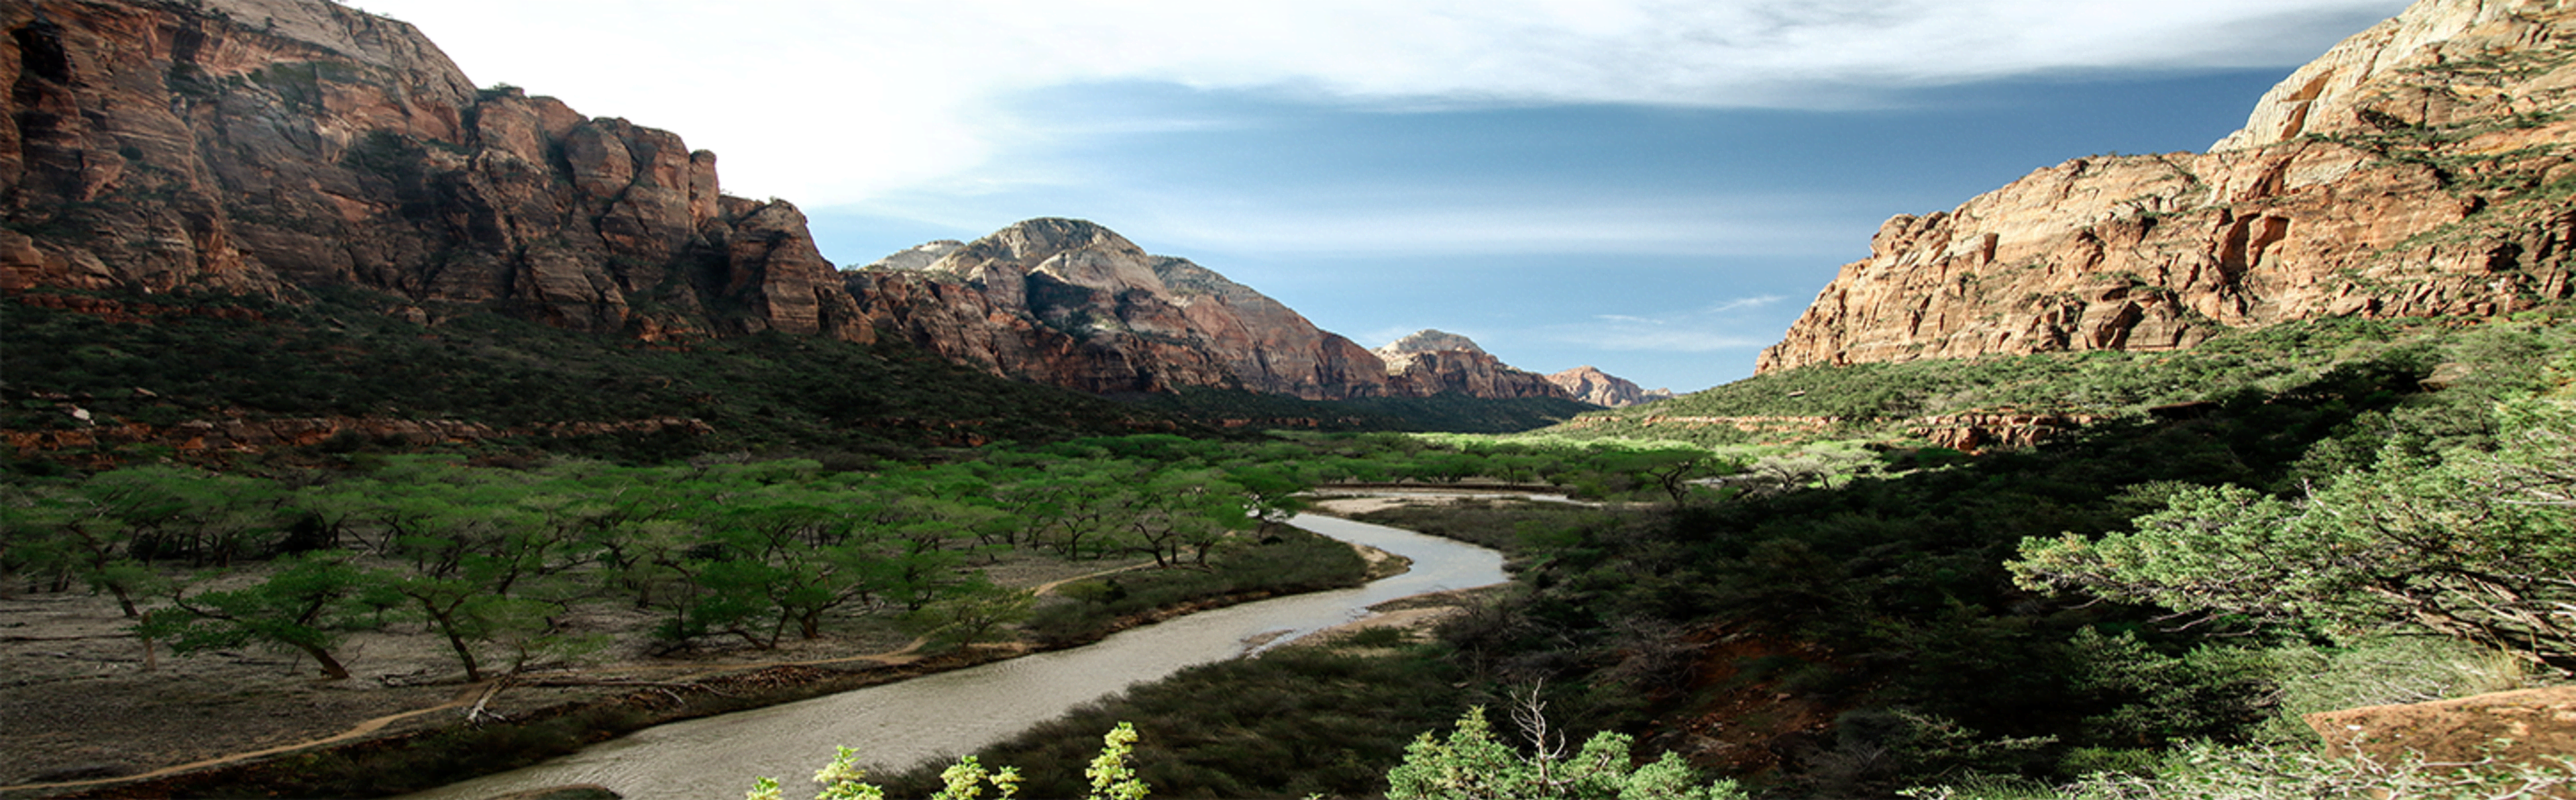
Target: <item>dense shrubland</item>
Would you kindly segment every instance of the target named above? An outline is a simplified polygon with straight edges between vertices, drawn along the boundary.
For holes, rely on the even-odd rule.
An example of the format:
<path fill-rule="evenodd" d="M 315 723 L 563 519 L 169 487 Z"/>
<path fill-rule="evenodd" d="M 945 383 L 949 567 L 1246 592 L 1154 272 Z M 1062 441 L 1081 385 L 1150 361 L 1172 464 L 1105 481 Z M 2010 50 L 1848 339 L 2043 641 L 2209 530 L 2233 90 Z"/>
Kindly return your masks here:
<path fill-rule="evenodd" d="M 1163 431 L 1219 438 L 1221 422 L 1308 426 L 1323 430 L 1520 430 L 1557 421 L 1591 407 L 1569 401 L 1424 398 L 1334 404 L 1207 389 L 1120 401 L 993 377 L 897 341 L 866 345 L 778 334 L 647 342 L 567 331 L 469 306 L 409 307 L 395 297 L 356 290 L 319 290 L 301 305 L 229 296 L 74 293 L 73 301 L 121 306 L 120 314 L 75 313 L 0 298 L 0 329 L 7 330 L 9 369 L 0 379 L 0 430 L 74 431 L 126 423 L 166 427 L 193 420 L 341 417 L 478 422 L 508 434 L 474 446 L 484 457 L 578 456 L 644 464 L 729 452 L 817 459 L 837 466 L 934 457 L 936 447 L 991 442 L 1047 443 L 1080 437 Z M 254 470 L 311 464 L 319 456 L 356 451 L 410 452 L 419 445 L 353 435 L 317 446 L 251 454 L 215 452 L 186 453 L 200 465 Z M 104 463 L 150 463 L 178 455 L 166 444 L 103 445 L 51 453 L 11 453 L 1 467 L 40 474 Z M 661 419 L 698 419 L 705 430 L 554 435 L 542 426 Z M 405 309 L 437 318 L 425 326 L 396 316 Z"/>
<path fill-rule="evenodd" d="M 1784 766 L 1755 780 L 1790 796 L 1874 796 L 1910 785 L 2050 787 L 2104 771 L 2083 790 L 2099 796 L 2168 796 L 2099 788 L 2169 774 L 2179 786 L 2252 759 L 2206 748 L 2232 743 L 2301 752 L 2315 741 L 2289 714 L 2488 690 L 2564 677 L 2571 652 L 2564 609 L 2576 596 L 2576 560 L 2569 556 L 2576 363 L 2563 326 L 2497 325 L 2365 351 L 2294 385 L 2218 393 L 2201 417 L 2116 422 L 2031 450 L 1989 454 L 1964 464 L 1638 514 L 1508 505 L 1458 511 L 1390 511 L 1380 520 L 1507 545 L 1523 567 L 1514 595 L 1446 632 L 1463 669 L 1502 683 L 1545 681 L 1584 724 L 1673 731 L 1650 745 L 1681 746 L 1689 713 L 1732 680 L 1822 701 L 1837 713 L 1831 732 L 1773 739 Z M 1732 665 L 1696 657 L 1720 633 L 1821 646 Z"/>
<path fill-rule="evenodd" d="M 1713 445 L 1794 439 L 1903 436 L 1906 419 L 1932 415 L 2001 411 L 2142 417 L 2153 407 L 2238 397 L 2264 397 L 2293 391 L 2344 365 L 2359 362 L 2404 363 L 2427 371 L 2451 360 L 2513 370 L 2513 349 L 2537 346 L 2528 339 L 2457 330 L 2446 321 L 2326 318 L 2230 332 L 2189 350 L 2169 352 L 2098 351 L 1809 367 L 1770 373 L 1649 405 L 1590 413 L 1552 432 L 1576 438 L 1644 437 L 1688 440 Z M 1841 422 L 1821 432 L 1751 434 L 1726 426 L 1645 425 L 1647 416 L 1716 417 L 1767 416 L 1832 417 Z M 2465 384 L 2510 383 L 2513 376 L 2459 368 L 2440 377 Z M 2554 312 L 2534 312 L 2528 316 L 2545 324 Z"/>

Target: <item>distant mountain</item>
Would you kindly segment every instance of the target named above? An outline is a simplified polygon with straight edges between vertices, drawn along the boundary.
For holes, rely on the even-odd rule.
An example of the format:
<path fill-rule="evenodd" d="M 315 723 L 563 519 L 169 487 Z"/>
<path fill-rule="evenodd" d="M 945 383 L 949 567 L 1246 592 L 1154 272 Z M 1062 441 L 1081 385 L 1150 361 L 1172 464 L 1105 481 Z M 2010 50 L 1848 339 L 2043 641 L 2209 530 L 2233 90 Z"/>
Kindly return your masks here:
<path fill-rule="evenodd" d="M 2076 350 L 2168 350 L 2193 346 L 2225 330 L 2320 317 L 2493 316 L 2572 296 L 2570 254 L 2576 251 L 2576 115 L 2576 7 L 2540 0 L 2422 0 L 2399 16 L 2352 37 L 2265 94 L 2243 129 L 2207 152 L 2083 158 L 2045 169 L 1947 212 L 1893 217 L 1874 237 L 1868 259 L 1846 265 L 1778 344 L 1763 352 L 1757 369 Z"/>
<path fill-rule="evenodd" d="M 1245 390 L 1317 400 L 1454 395 L 1489 399 L 1569 397 L 1535 375 L 1509 368 L 1462 337 L 1416 341 L 1417 352 L 1371 351 L 1316 326 L 1279 302 L 1186 259 L 1152 255 L 1106 227 L 1076 219 L 1033 219 L 955 248 L 933 242 L 844 275 L 849 291 L 871 322 L 953 360 L 1031 381 L 1107 394 L 1172 391 L 1190 387 Z M 940 258 L 914 269 L 898 266 L 930 251 Z"/>
<path fill-rule="evenodd" d="M 1172 391 L 1182 387 L 1235 388 L 1318 400 L 1386 396 L 1390 391 L 1383 365 L 1363 347 L 1323 330 L 1274 300 L 1183 259 L 1153 256 L 1109 229 L 1076 219 L 1027 220 L 954 249 L 919 269 L 870 268 L 844 273 L 845 284 L 872 321 L 950 359 L 1026 380 L 1105 394 Z"/>
<path fill-rule="evenodd" d="M 906 269 L 920 269 L 928 267 L 947 255 L 964 247 L 966 243 L 955 240 L 935 240 L 887 256 L 860 269 L 879 270 Z"/>
<path fill-rule="evenodd" d="M 1423 330 L 1371 351 L 1383 360 L 1393 388 L 1407 396 L 1428 396 L 1451 393 L 1488 398 L 1574 398 L 1541 375 L 1508 366 L 1464 336 L 1433 330 Z"/>
<path fill-rule="evenodd" d="M 1672 398 L 1676 395 L 1668 388 L 1646 390 L 1631 381 L 1607 374 L 1595 367 L 1587 365 L 1566 370 L 1546 376 L 1547 380 L 1579 400 L 1604 407 L 1619 408 Z"/>

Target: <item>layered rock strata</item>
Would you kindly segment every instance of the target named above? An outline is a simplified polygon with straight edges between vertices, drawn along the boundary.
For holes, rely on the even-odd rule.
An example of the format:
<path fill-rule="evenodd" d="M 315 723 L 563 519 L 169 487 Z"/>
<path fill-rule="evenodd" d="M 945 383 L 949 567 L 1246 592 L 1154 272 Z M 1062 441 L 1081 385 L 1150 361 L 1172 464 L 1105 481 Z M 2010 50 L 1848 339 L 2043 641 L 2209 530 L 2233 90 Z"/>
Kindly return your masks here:
<path fill-rule="evenodd" d="M 1316 326 L 1279 302 L 1184 259 L 1150 255 L 1125 238 L 1092 222 L 1039 218 L 1018 223 L 981 239 L 952 248 L 936 242 L 905 253 L 942 253 L 919 268 L 901 268 L 902 255 L 842 276 L 870 320 L 954 361 L 979 365 L 997 374 L 1098 393 L 1159 392 L 1188 386 L 1233 388 L 1319 400 L 1385 396 L 1391 391 L 1381 363 L 1364 348 Z"/>
<path fill-rule="evenodd" d="M 1641 404 L 1674 397 L 1674 393 L 1669 389 L 1646 390 L 1634 382 L 1608 374 L 1589 364 L 1547 375 L 1547 380 L 1578 400 L 1600 406 L 1615 408 Z"/>
<path fill-rule="evenodd" d="M 1574 399 L 1570 393 L 1550 381 L 1546 376 L 1510 367 L 1465 336 L 1426 329 L 1370 351 L 1382 361 L 1392 389 L 1400 396 L 1428 396 L 1451 393 L 1490 398 L 1549 398 Z"/>
<path fill-rule="evenodd" d="M 1869 258 L 1847 265 L 1757 366 L 1764 372 L 1811 365 L 2077 350 L 2165 350 L 2192 346 L 2224 330 L 2323 316 L 2496 315 L 2571 296 L 2569 252 L 2576 235 L 2576 119 L 2560 119 L 2576 100 L 2576 8 L 2539 0 L 2422 0 L 2401 15 L 2348 40 L 2268 93 L 2242 129 L 2206 153 L 2086 158 L 2051 167 L 1946 212 L 1891 218 L 1873 239 Z"/>
<path fill-rule="evenodd" d="M 155 291 L 207 290 L 287 297 L 318 286 L 349 285 L 397 293 L 421 302 L 489 303 L 563 327 L 646 336 L 777 331 L 864 340 L 871 336 L 792 205 L 722 196 L 713 153 L 691 149 L 674 133 L 579 114 L 561 102 L 506 88 L 480 90 L 411 25 L 309 0 L 209 0 L 191 4 L 102 0 L 32 0 L 0 6 L 0 81 L 13 89 L 11 110 L 0 126 L 0 286 Z"/>
<path fill-rule="evenodd" d="M 1032 220 L 973 243 L 931 242 L 845 276 L 821 256 L 797 207 L 723 195 L 715 156 L 668 132 L 580 114 L 562 102 L 507 87 L 480 89 L 412 26 L 316 0 L 29 0 L 0 5 L 0 82 L 12 90 L 10 112 L 0 119 L 0 290 L 59 289 L 239 293 L 294 300 L 319 287 L 348 286 L 402 295 L 404 317 L 430 323 L 443 303 L 479 305 L 569 328 L 657 340 L 773 331 L 868 342 L 885 330 L 998 374 L 1103 394 L 1220 386 L 1318 399 L 1484 391 L 1479 381 L 1389 375 L 1379 358 L 1259 293 L 1185 260 L 1150 255 L 1105 228 L 1068 220 Z M 1525 396 L 1508 380 L 1498 396 Z"/>

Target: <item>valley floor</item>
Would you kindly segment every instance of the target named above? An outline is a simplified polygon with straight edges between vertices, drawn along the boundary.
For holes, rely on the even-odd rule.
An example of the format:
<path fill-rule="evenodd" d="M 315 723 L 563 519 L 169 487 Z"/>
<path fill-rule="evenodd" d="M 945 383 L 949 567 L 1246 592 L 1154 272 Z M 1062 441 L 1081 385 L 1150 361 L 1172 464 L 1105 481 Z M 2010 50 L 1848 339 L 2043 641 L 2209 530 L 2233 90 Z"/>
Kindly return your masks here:
<path fill-rule="evenodd" d="M 0 795 L 12 797 L 58 794 L 330 742 L 383 738 L 455 726 L 479 706 L 484 714 L 517 719 L 546 709 L 607 701 L 642 690 L 765 672 L 768 681 L 826 678 L 918 663 L 915 643 L 886 617 L 848 621 L 815 641 L 786 640 L 766 652 L 727 642 L 669 655 L 654 655 L 648 615 L 593 613 L 573 625 L 610 636 L 612 642 L 577 668 L 531 670 L 504 687 L 467 681 L 443 639 L 408 624 L 353 636 L 342 655 L 356 677 L 343 681 L 321 681 L 313 664 L 290 653 L 243 650 L 180 655 L 146 653 L 111 597 L 71 592 L 0 598 L 0 744 Z M 1136 562 L 1067 561 L 1017 556 L 987 569 L 999 583 L 1029 588 L 1135 566 Z M 986 648 L 953 666 L 1017 654 L 1008 648 Z"/>

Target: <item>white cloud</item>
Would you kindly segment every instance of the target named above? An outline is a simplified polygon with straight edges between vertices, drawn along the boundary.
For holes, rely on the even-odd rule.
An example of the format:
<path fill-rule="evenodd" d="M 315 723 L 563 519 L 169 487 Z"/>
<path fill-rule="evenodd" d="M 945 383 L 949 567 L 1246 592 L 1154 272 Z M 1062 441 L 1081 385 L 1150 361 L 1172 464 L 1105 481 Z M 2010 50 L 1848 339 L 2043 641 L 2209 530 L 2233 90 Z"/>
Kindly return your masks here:
<path fill-rule="evenodd" d="M 1777 324 L 1767 316 L 1742 313 L 1774 306 L 1787 299 L 1776 294 L 1725 300 L 1700 309 L 1657 317 L 1626 315 L 1595 315 L 1595 324 L 1550 326 L 1543 334 L 1552 341 L 1610 351 L 1644 351 L 1678 353 L 1701 353 L 1758 348 L 1770 345 L 1778 338 L 1768 329 Z"/>
<path fill-rule="evenodd" d="M 1323 187 L 1261 193 L 1202 187 L 1119 184 L 1107 181 L 1050 194 L 1057 199 L 1074 198 L 1080 214 L 1110 227 L 1154 252 L 1202 259 L 1256 253 L 1272 256 L 1558 254 L 1579 265 L 1634 255 L 1703 255 L 1715 251 L 1740 256 L 1859 257 L 1862 252 L 1842 253 L 1879 220 L 1852 198 L 1827 193 L 1693 194 L 1645 192 L 1567 197 L 1545 191 L 1406 187 Z M 931 193 L 899 192 L 881 200 L 823 209 L 828 213 L 900 218 L 962 230 L 982 231 L 999 225 L 995 207 L 966 198 L 957 185 L 943 185 Z M 1064 213 L 1029 208 L 1022 213 Z"/>
<path fill-rule="evenodd" d="M 2067 71 L 2289 65 L 2303 61 L 2372 18 L 2396 12 L 2403 0 L 2085 0 L 1191 0 L 872 0 L 734 0 L 722 4 L 654 0 L 368 0 L 366 8 L 418 24 L 478 81 L 511 83 L 564 98 L 581 111 L 674 130 L 721 153 L 728 185 L 814 204 L 848 203 L 967 171 L 1005 147 L 1065 132 L 1008 114 L 998 100 L 1014 92 L 1097 81 L 1148 81 L 1207 88 L 1285 90 L 1331 101 L 1398 105 L 1572 102 L 1788 106 L 1849 104 L 1888 89 Z"/>

